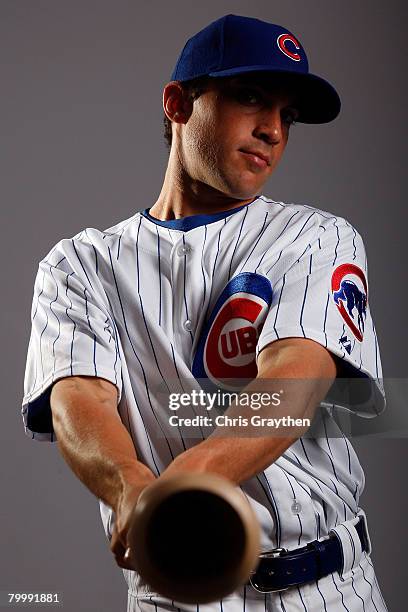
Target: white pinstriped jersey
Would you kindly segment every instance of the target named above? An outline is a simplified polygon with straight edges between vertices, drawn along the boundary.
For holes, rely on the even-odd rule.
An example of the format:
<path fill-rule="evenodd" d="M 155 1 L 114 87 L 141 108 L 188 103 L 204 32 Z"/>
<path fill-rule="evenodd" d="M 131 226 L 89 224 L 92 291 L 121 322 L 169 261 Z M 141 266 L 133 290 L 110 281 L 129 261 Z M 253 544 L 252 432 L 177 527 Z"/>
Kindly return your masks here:
<path fill-rule="evenodd" d="M 145 210 L 103 232 L 89 228 L 70 239 L 61 240 L 40 263 L 32 303 L 32 331 L 29 344 L 22 411 L 26 433 L 34 439 L 54 441 L 49 403 L 52 382 L 70 375 L 96 375 L 117 385 L 119 414 L 133 441 L 139 458 L 159 475 L 176 455 L 200 440 L 183 438 L 180 431 L 167 436 L 169 411 L 158 388 L 174 393 L 197 388 L 197 377 L 216 380 L 224 373 L 225 378 L 256 373 L 256 358 L 262 348 L 277 339 L 292 336 L 314 339 L 343 360 L 350 372 L 376 381 L 381 379 L 381 365 L 376 335 L 368 304 L 367 264 L 363 241 L 355 229 L 344 219 L 309 206 L 286 204 L 260 196 L 249 204 L 225 213 L 202 215 L 166 222 L 157 221 Z M 364 486 L 364 475 L 352 446 L 345 436 L 329 436 L 335 425 L 327 411 L 324 437 L 300 439 L 266 470 L 243 485 L 262 525 L 262 549 L 278 547 L 295 548 L 328 535 L 329 530 L 359 514 L 359 498 Z M 368 610 L 383 610 L 377 589 L 366 568 L 364 596 Z M 131 592 L 145 598 L 153 596 L 134 572 L 124 571 Z M 350 409 L 378 412 L 384 407 L 380 384 L 370 403 Z M 114 514 L 102 501 L 101 513 L 106 535 L 111 536 Z M 223 308 L 231 299 L 236 301 L 233 310 Z M 331 589 L 340 585 L 330 579 Z M 259 597 L 249 591 L 245 597 Z M 325 593 L 317 596 L 322 603 Z"/>

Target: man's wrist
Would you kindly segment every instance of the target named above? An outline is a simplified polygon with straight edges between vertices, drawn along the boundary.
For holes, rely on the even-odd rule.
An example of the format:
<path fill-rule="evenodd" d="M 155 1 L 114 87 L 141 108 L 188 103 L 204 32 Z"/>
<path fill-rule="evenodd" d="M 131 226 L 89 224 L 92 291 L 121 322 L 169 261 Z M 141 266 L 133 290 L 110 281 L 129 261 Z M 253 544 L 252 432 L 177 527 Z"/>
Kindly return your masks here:
<path fill-rule="evenodd" d="M 135 491 L 140 490 L 140 492 L 147 486 L 155 481 L 156 478 L 152 471 L 146 466 L 138 461 L 135 461 L 121 466 L 118 473 L 119 481 L 114 501 L 112 506 L 115 512 L 123 499 L 128 496 L 129 491 Z"/>

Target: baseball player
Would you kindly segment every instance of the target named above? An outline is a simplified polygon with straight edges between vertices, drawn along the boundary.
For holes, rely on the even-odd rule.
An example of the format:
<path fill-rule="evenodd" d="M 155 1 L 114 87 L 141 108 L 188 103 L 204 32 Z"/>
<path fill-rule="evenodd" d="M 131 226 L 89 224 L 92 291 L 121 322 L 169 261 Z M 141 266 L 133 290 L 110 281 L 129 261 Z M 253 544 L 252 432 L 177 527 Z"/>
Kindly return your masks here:
<path fill-rule="evenodd" d="M 324 123 L 334 120 L 340 111 L 340 98 L 331 84 L 310 72 L 306 53 L 298 38 L 283 27 L 247 17 L 227 15 L 210 24 L 187 41 L 162 96 L 170 154 L 162 189 L 155 204 L 104 231 L 88 228 L 57 243 L 39 264 L 32 306 L 32 331 L 29 344 L 22 411 L 26 433 L 35 440 L 58 440 L 60 451 L 77 476 L 99 498 L 103 525 L 117 564 L 122 568 L 128 587 L 128 611 L 162 609 L 238 612 L 245 610 L 383 612 L 386 608 L 375 576 L 365 515 L 358 502 L 364 487 L 364 474 L 352 446 L 336 425 L 331 406 L 340 405 L 357 414 L 373 416 L 384 408 L 379 349 L 368 298 L 367 263 L 362 237 L 346 219 L 308 205 L 282 203 L 260 194 L 283 154 L 293 122 Z M 258 517 L 262 532 L 262 549 L 294 565 L 277 580 L 272 575 L 265 593 L 248 584 L 214 605 L 192 606 L 167 600 L 149 589 L 129 562 L 127 535 L 132 510 L 142 490 L 157 478 L 185 471 L 214 472 L 241 486 Z M 321 436 L 252 437 L 190 436 L 182 428 L 169 428 L 169 407 L 162 398 L 199 389 L 201 383 L 222 384 L 223 379 L 242 380 L 304 379 L 327 382 L 323 389 L 316 383 L 312 390 L 315 406 L 320 405 L 324 428 Z M 358 379 L 367 391 L 364 401 L 350 391 L 348 403 L 328 393 L 334 379 L 347 376 Z M 299 398 L 292 405 L 292 416 L 304 415 L 306 398 Z M 303 570 L 296 561 L 309 550 Z"/>

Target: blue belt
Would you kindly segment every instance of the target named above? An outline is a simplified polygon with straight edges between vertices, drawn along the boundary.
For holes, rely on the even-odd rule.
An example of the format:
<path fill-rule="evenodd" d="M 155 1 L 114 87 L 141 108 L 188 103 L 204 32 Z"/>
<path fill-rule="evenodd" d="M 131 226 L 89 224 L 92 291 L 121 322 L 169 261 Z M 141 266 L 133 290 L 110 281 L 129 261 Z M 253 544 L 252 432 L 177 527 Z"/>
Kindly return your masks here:
<path fill-rule="evenodd" d="M 289 551 L 279 548 L 261 554 L 259 564 L 250 578 L 250 584 L 258 591 L 263 593 L 287 590 L 288 588 L 301 585 L 307 582 L 315 581 L 334 572 L 342 570 L 343 564 L 343 557 L 341 544 L 337 536 L 331 534 L 327 539 L 320 541 L 316 540 L 301 548 Z M 361 542 L 362 550 L 366 552 L 369 550 L 364 520 L 361 516 L 355 527 Z"/>

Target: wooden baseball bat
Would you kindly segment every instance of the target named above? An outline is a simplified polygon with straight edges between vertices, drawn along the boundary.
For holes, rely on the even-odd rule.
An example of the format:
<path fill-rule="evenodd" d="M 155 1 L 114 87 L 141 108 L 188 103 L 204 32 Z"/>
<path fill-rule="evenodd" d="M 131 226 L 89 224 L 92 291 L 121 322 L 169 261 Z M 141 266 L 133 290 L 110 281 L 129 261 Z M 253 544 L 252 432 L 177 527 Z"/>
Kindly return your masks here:
<path fill-rule="evenodd" d="M 143 491 L 135 508 L 131 526 L 128 533 L 129 555 L 135 568 L 152 590 L 172 600 L 187 603 L 207 603 L 223 598 L 248 581 L 251 571 L 255 569 L 259 559 L 260 545 L 260 530 L 256 516 L 242 491 L 220 476 L 208 473 L 184 473 L 177 476 L 159 479 Z"/>

